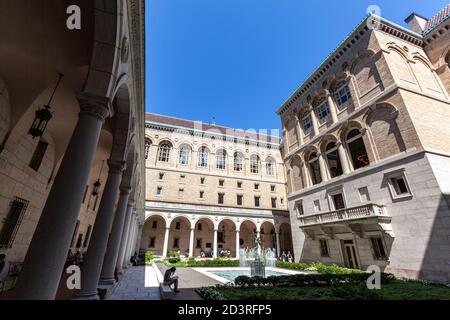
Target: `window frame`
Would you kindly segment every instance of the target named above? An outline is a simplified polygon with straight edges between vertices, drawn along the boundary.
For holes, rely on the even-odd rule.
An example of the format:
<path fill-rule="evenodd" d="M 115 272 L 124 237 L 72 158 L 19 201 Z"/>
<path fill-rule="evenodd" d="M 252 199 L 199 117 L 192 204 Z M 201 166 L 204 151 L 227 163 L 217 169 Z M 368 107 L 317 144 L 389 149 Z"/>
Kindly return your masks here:
<path fill-rule="evenodd" d="M 158 150 L 158 162 L 162 162 L 169 163 L 170 161 L 170 155 L 172 147 L 168 142 L 163 142 L 159 145 Z"/>
<path fill-rule="evenodd" d="M 331 118 L 331 114 L 329 105 L 327 99 L 324 97 L 323 97 L 315 108 L 315 111 L 317 115 L 317 119 L 320 125 L 324 124 Z M 326 112 L 323 111 L 327 110 L 326 111 Z M 323 114 L 326 113 L 325 115 Z"/>
<path fill-rule="evenodd" d="M 412 198 L 413 194 L 404 169 L 400 169 L 392 172 L 386 173 L 385 176 L 387 180 L 388 187 L 391 197 L 393 201 L 400 200 L 408 200 Z M 408 192 L 399 194 L 397 191 L 396 186 L 394 185 L 393 178 L 396 181 L 400 179 L 403 179 L 407 191 Z"/>
<path fill-rule="evenodd" d="M 387 261 L 389 260 L 387 252 L 386 243 L 385 245 L 384 237 L 380 236 L 371 236 L 370 239 L 370 245 L 372 253 L 372 256 L 374 260 Z M 376 242 L 376 247 L 378 248 L 375 248 L 374 243 L 377 239 L 380 242 Z M 379 251 L 380 255 L 377 255 L 377 251 Z"/>
<path fill-rule="evenodd" d="M 330 253 L 328 241 L 327 239 L 319 239 L 319 241 L 320 253 L 321 257 L 330 257 Z M 324 243 L 324 247 L 323 245 Z"/>
<path fill-rule="evenodd" d="M 216 169 L 222 170 L 226 170 L 227 160 L 226 162 L 227 155 L 226 151 L 222 149 L 220 149 L 220 150 L 216 152 Z"/>
<path fill-rule="evenodd" d="M 312 116 L 310 112 L 309 113 L 305 113 L 302 117 L 302 128 L 305 134 L 308 134 L 312 129 L 313 125 L 312 120 Z"/>
<path fill-rule="evenodd" d="M 206 168 L 208 167 L 209 155 L 209 149 L 205 146 L 203 146 L 199 148 L 198 153 L 198 157 L 197 166 L 202 168 Z"/>
<path fill-rule="evenodd" d="M 178 164 L 183 165 L 189 165 L 190 159 L 190 154 L 191 150 L 189 146 L 184 145 L 180 147 L 178 154 Z"/>
<path fill-rule="evenodd" d="M 253 174 L 259 174 L 260 170 L 260 167 L 261 161 L 258 155 L 252 155 L 250 158 L 250 173 Z"/>
<path fill-rule="evenodd" d="M 348 81 L 343 80 L 337 84 L 334 94 L 334 98 L 338 107 L 340 111 L 345 109 L 353 100 Z M 343 97 L 347 97 L 345 101 L 341 101 Z"/>

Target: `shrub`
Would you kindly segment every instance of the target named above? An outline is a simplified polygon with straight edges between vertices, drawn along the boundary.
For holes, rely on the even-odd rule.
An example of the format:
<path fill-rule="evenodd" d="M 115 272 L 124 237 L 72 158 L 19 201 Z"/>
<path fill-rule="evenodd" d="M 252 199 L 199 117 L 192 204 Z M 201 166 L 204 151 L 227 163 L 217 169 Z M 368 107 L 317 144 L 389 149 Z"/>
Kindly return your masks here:
<path fill-rule="evenodd" d="M 330 289 L 333 296 L 340 299 L 351 300 L 378 300 L 382 299 L 382 297 L 377 290 L 369 290 L 365 284 L 361 283 L 354 284 L 342 285 L 332 286 Z"/>
<path fill-rule="evenodd" d="M 283 261 L 277 261 L 276 266 L 280 268 L 284 268 L 296 270 L 307 271 L 316 271 L 323 274 L 351 274 L 366 273 L 359 269 L 351 269 L 342 267 L 335 264 L 326 265 L 321 262 L 307 263 L 291 263 Z"/>
<path fill-rule="evenodd" d="M 189 259 L 187 262 L 187 266 L 190 267 L 234 267 L 239 266 L 239 260 L 222 259 L 216 258 L 218 259 L 208 260 L 201 260 Z"/>
<path fill-rule="evenodd" d="M 225 298 L 223 296 L 216 288 L 212 287 L 204 287 L 196 290 L 199 295 L 205 300 L 225 300 Z"/>
<path fill-rule="evenodd" d="M 180 254 L 178 251 L 170 251 L 168 254 L 168 262 L 173 264 L 181 261 Z"/>
<path fill-rule="evenodd" d="M 154 253 L 151 251 L 147 251 L 145 254 L 145 263 L 151 263 L 154 257 Z"/>

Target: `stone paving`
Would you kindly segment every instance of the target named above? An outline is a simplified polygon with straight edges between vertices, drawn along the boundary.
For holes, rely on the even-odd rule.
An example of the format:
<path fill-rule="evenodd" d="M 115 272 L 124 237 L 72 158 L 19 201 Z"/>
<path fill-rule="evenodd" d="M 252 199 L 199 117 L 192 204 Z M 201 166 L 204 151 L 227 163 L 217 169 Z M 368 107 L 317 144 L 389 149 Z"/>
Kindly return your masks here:
<path fill-rule="evenodd" d="M 159 285 L 156 273 L 151 266 L 138 266 L 134 267 L 127 269 L 121 280 L 111 295 L 110 300 L 160 300 Z"/>
<path fill-rule="evenodd" d="M 203 274 L 196 271 L 191 268 L 177 268 L 176 273 L 179 277 L 179 288 L 180 292 L 176 294 L 173 300 L 201 300 L 201 298 L 195 291 L 195 289 L 207 286 L 213 286 L 221 283 Z M 166 271 L 168 267 L 162 264 L 157 264 L 158 267 L 162 274 Z"/>

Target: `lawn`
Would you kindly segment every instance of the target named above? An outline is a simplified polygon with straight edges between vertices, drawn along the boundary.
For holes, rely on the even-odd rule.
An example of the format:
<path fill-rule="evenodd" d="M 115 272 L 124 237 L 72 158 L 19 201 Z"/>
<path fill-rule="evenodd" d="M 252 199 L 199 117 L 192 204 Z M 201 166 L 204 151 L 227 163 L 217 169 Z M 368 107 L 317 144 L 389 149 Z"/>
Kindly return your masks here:
<path fill-rule="evenodd" d="M 370 290 L 363 284 L 345 284 L 325 287 L 321 286 L 293 287 L 273 287 L 251 288 L 221 287 L 214 288 L 221 296 L 227 300 L 450 300 L 450 289 L 443 285 L 433 284 L 425 284 L 420 282 L 395 280 L 390 283 L 382 285 L 380 290 Z"/>

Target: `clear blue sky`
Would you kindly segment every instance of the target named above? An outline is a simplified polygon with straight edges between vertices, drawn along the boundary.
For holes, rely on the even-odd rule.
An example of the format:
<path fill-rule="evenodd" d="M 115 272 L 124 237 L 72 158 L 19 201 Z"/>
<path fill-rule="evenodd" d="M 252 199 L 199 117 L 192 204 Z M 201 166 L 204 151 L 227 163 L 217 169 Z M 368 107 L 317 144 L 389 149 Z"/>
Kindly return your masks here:
<path fill-rule="evenodd" d="M 364 17 L 368 6 L 375 4 L 381 8 L 381 16 L 404 26 L 403 20 L 413 11 L 429 18 L 446 5 L 449 0 L 398 0 L 373 1 L 359 0 L 311 1 L 289 0 L 146 0 L 146 50 L 147 111 L 211 123 L 214 116 L 217 124 L 244 129 L 278 129 L 281 121 L 275 111 L 299 86 L 306 78 Z"/>

